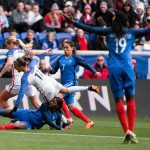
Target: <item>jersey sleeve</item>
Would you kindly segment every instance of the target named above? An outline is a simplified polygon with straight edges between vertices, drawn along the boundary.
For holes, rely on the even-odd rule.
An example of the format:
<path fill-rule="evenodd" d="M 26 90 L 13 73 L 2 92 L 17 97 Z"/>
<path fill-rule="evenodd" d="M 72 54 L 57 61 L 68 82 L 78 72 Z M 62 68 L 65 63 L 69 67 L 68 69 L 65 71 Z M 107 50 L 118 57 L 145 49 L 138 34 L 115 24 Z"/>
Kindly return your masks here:
<path fill-rule="evenodd" d="M 19 92 L 18 97 L 15 103 L 15 106 L 18 107 L 22 101 L 23 98 L 26 91 L 28 87 L 28 80 L 27 79 L 30 73 L 29 72 L 25 72 L 22 77 L 21 80 L 21 84 Z"/>
<path fill-rule="evenodd" d="M 38 59 L 34 58 L 33 58 L 29 64 L 28 66 L 31 71 L 32 69 L 33 68 L 37 65 L 38 65 Z"/>
<path fill-rule="evenodd" d="M 139 29 L 132 29 L 133 32 L 136 37 L 140 37 L 144 36 L 148 34 L 150 34 L 150 28 L 141 28 Z"/>
<path fill-rule="evenodd" d="M 97 27 L 93 27 L 86 25 L 82 23 L 76 22 L 75 20 L 74 25 L 75 26 L 84 30 L 85 31 L 97 34 L 105 36 L 109 34 L 110 32 L 111 34 L 111 28 L 107 28 Z"/>
<path fill-rule="evenodd" d="M 52 67 L 51 65 L 52 69 L 48 72 L 51 74 L 55 74 L 59 68 L 59 62 L 60 56 L 53 65 L 52 63 Z"/>
<path fill-rule="evenodd" d="M 76 60 L 77 64 L 89 70 L 95 74 L 97 71 L 94 69 L 96 68 L 94 68 L 85 61 L 82 57 L 78 56 L 74 56 Z"/>
<path fill-rule="evenodd" d="M 7 57 L 13 57 L 14 55 L 14 51 L 13 50 L 9 50 L 6 54 Z"/>
<path fill-rule="evenodd" d="M 51 117 L 52 117 L 48 110 L 49 109 L 47 105 L 47 103 L 43 103 L 41 107 L 40 106 L 40 110 L 42 114 L 42 116 L 45 122 L 51 127 L 58 130 L 61 130 L 61 127 L 55 124 L 51 121 Z"/>

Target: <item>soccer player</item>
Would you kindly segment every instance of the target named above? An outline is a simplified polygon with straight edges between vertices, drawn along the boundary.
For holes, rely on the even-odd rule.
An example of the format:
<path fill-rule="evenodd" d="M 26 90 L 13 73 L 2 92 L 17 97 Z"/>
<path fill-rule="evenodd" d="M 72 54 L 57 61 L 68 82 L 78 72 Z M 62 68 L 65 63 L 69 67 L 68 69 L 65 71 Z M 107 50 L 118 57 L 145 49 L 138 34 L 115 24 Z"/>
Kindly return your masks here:
<path fill-rule="evenodd" d="M 76 54 L 76 50 L 73 42 L 71 41 L 66 41 L 65 43 L 64 41 L 63 47 L 64 51 L 64 55 L 60 56 L 52 66 L 52 68 L 50 71 L 51 75 L 52 74 L 56 73 L 59 68 L 60 68 L 61 74 L 61 81 L 62 85 L 68 88 L 69 87 L 78 85 L 76 78 L 76 70 L 75 72 L 77 65 L 82 66 L 87 69 L 94 73 L 96 75 L 100 75 L 100 73 L 98 72 L 87 63 L 86 64 L 85 60 L 77 55 Z M 84 121 L 86 124 L 85 128 L 90 128 L 94 125 L 93 121 L 92 121 L 86 116 L 75 106 L 74 105 L 74 93 L 71 93 L 63 95 L 66 102 L 70 111 L 76 116 Z"/>
<path fill-rule="evenodd" d="M 138 141 L 135 134 L 134 133 L 134 127 L 136 116 L 136 107 L 134 95 L 135 95 L 135 75 L 133 70 L 133 66 L 131 60 L 130 51 L 137 36 L 138 37 L 143 36 L 150 33 L 150 28 L 146 29 L 140 29 L 128 28 L 129 22 L 128 24 L 128 19 L 125 14 L 118 11 L 119 12 L 116 11 L 115 17 L 112 21 L 112 27 L 108 28 L 92 27 L 76 22 L 71 15 L 64 14 L 64 16 L 67 20 L 71 22 L 77 27 L 81 28 L 86 31 L 91 32 L 98 34 L 103 35 L 107 37 L 107 41 L 109 52 L 108 64 L 109 72 L 109 78 L 111 87 L 114 97 L 116 104 L 116 109 L 120 122 L 125 133 L 125 136 L 124 143 L 128 143 L 130 142 L 134 143 L 138 143 Z M 127 111 L 125 110 L 123 100 L 124 94 L 125 94 L 127 106 Z M 128 121 L 127 119 L 128 116 Z"/>
<path fill-rule="evenodd" d="M 30 49 L 31 47 L 30 43 L 25 45 L 21 40 L 17 40 L 16 37 L 12 36 L 10 36 L 6 39 L 5 44 L 9 51 L 8 51 L 6 55 L 7 55 L 7 60 L 1 72 L 0 73 L 0 79 L 6 71 L 10 68 L 12 68 L 12 80 L 11 84 L 5 86 L 7 87 L 1 91 L 0 94 L 0 103 L 4 104 L 6 105 L 2 105 L 6 108 L 10 107 L 4 103 L 2 102 L 6 102 L 8 99 L 17 95 L 19 91 L 21 82 L 21 78 L 23 74 L 24 73 L 18 73 L 18 72 L 14 67 L 14 62 L 17 58 L 22 56 L 26 54 L 24 53 L 29 53 L 29 51 L 28 50 L 24 50 L 19 47 L 21 46 L 25 49 Z M 35 108 L 39 108 L 41 104 L 40 100 L 39 99 L 36 95 L 37 94 L 37 90 L 31 85 L 29 85 L 27 90 L 26 93 L 27 96 L 30 101 L 31 99 L 31 101 Z M 32 52 L 32 55 L 34 55 L 46 53 L 51 53 L 50 49 L 45 51 L 41 52 Z"/>
<path fill-rule="evenodd" d="M 28 85 L 32 85 L 36 87 L 43 97 L 45 101 L 50 101 L 59 93 L 63 93 L 67 94 L 73 92 L 88 90 L 93 91 L 99 93 L 99 87 L 93 85 L 91 86 L 75 86 L 67 88 L 63 86 L 59 83 L 53 78 L 42 73 L 38 68 L 37 63 L 38 65 L 38 60 L 35 58 L 33 58 L 29 55 L 25 55 L 25 56 L 17 58 L 14 62 L 14 66 L 17 71 L 20 72 L 24 72 L 24 73 L 21 79 L 21 85 L 17 99 L 13 110 L 16 111 L 23 98 L 24 95 L 28 87 Z"/>
<path fill-rule="evenodd" d="M 12 109 L 4 109 L 0 110 L 0 116 L 8 117 L 13 119 L 13 122 L 0 126 L 0 130 L 20 129 L 38 129 L 42 128 L 45 124 L 47 124 L 51 127 L 58 130 L 69 129 L 69 125 L 66 121 L 63 125 L 64 125 L 64 127 L 63 129 L 60 123 L 61 121 L 62 115 L 59 110 L 62 106 L 62 102 L 61 98 L 57 97 L 54 97 L 50 102 L 46 102 L 41 105 L 39 109 L 35 110 L 29 110 L 19 109 L 16 111 L 12 111 Z M 60 124 L 56 124 L 55 125 L 54 121 L 58 121 L 56 122 Z"/>

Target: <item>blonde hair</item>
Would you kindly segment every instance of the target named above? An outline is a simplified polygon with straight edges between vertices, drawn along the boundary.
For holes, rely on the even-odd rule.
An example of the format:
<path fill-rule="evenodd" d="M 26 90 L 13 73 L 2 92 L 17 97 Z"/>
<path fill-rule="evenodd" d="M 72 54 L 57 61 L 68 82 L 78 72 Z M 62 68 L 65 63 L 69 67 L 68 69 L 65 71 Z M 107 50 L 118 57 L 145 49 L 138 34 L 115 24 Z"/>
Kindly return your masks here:
<path fill-rule="evenodd" d="M 5 45 L 9 44 L 11 42 L 16 45 L 19 46 L 21 46 L 24 51 L 26 52 L 27 51 L 31 51 L 32 49 L 33 44 L 31 42 L 26 44 L 21 40 L 16 38 L 15 36 L 9 36 L 5 41 Z"/>
<path fill-rule="evenodd" d="M 17 40 L 15 36 L 9 36 L 5 41 L 5 45 L 9 44 L 11 42 L 17 45 Z"/>

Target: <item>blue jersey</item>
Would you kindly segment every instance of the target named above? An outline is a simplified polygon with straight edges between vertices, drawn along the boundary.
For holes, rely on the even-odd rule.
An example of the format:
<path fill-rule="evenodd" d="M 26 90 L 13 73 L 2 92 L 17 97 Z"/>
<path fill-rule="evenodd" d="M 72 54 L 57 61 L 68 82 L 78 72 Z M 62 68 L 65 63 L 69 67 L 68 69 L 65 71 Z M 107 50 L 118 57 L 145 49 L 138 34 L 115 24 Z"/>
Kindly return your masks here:
<path fill-rule="evenodd" d="M 76 76 L 76 68 L 78 65 L 83 67 L 91 71 L 95 74 L 96 72 L 96 70 L 91 66 L 87 63 L 86 63 L 84 59 L 78 56 L 73 56 L 72 54 L 69 58 L 65 58 L 65 55 L 61 55 L 63 56 L 60 56 L 57 60 L 52 66 L 52 70 L 49 72 L 52 74 L 56 73 L 56 72 L 60 67 L 61 75 L 61 83 L 64 85 L 68 83 L 73 84 L 71 85 L 75 85 L 77 83 Z"/>
<path fill-rule="evenodd" d="M 125 35 L 123 37 L 117 38 L 114 33 L 113 33 L 111 28 L 104 28 L 96 27 L 92 27 L 79 23 L 75 22 L 74 25 L 86 31 L 91 32 L 102 35 L 107 36 L 107 42 L 109 51 L 108 66 L 110 68 L 120 68 L 131 67 L 133 66 L 131 60 L 130 51 L 132 47 L 134 42 L 135 42 L 136 37 L 143 36 L 150 33 L 150 28 L 146 29 L 124 29 L 124 31 Z"/>
<path fill-rule="evenodd" d="M 52 122 L 58 120 L 62 119 L 61 118 L 61 114 L 58 111 L 52 112 L 49 107 L 49 105 L 46 101 L 46 103 L 43 103 L 39 109 L 35 110 L 25 110 L 19 109 L 15 112 L 13 113 L 14 117 L 14 121 L 21 121 L 25 122 L 25 123 L 28 129 L 29 128 L 33 129 L 37 128 L 35 129 L 40 129 L 43 125 L 47 124 L 52 127 L 56 129 L 61 130 L 61 127 L 57 125 L 54 123 Z"/>

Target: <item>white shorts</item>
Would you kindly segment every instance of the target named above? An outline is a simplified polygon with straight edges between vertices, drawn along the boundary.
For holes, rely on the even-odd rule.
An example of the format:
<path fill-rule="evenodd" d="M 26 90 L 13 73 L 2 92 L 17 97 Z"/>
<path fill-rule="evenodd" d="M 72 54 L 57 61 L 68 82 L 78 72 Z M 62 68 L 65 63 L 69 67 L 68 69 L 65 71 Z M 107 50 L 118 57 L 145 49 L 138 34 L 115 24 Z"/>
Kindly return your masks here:
<path fill-rule="evenodd" d="M 6 84 L 5 90 L 6 88 L 6 91 L 14 95 L 18 95 L 20 89 L 20 85 L 16 85 L 11 84 L 7 85 Z M 28 85 L 28 87 L 25 93 L 27 97 L 29 97 L 37 95 L 37 89 L 32 85 Z"/>
<path fill-rule="evenodd" d="M 46 90 L 45 88 L 45 95 L 43 96 L 44 100 L 49 101 L 51 101 L 56 95 L 57 97 L 57 95 L 59 92 L 63 87 L 64 86 L 51 77 L 50 79 L 49 77 L 49 82 L 46 83 L 48 83 L 46 87 L 45 85 Z"/>

